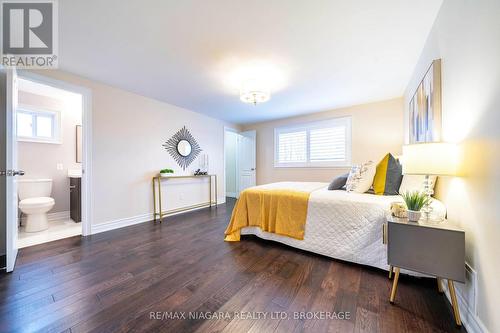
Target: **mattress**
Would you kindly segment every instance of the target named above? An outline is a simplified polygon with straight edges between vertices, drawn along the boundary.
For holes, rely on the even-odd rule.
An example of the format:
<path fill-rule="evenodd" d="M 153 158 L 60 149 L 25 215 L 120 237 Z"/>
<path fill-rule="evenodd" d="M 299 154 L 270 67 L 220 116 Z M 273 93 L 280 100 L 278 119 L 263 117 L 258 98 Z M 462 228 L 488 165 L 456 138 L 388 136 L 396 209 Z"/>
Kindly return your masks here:
<path fill-rule="evenodd" d="M 241 235 L 255 235 L 263 239 L 275 241 L 297 248 L 337 259 L 388 270 L 386 254 L 386 246 L 382 242 L 382 228 L 384 224 L 392 202 L 403 202 L 401 195 L 385 196 L 362 193 L 364 194 L 342 191 L 331 191 L 327 190 L 328 183 L 307 183 L 306 188 L 318 187 L 310 193 L 305 230 L 304 240 L 299 240 L 266 232 L 257 227 L 248 227 L 241 229 Z M 264 185 L 266 187 L 279 187 L 280 183 Z M 438 209 L 442 208 L 437 201 Z M 297 183 L 296 187 L 300 187 L 301 183 Z"/>

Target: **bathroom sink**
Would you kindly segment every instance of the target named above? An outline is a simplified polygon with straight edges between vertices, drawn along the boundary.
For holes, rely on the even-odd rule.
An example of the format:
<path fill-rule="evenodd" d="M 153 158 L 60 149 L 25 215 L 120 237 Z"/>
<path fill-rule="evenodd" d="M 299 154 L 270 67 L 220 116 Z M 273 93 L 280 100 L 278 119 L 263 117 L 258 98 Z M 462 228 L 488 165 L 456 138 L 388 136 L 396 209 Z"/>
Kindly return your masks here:
<path fill-rule="evenodd" d="M 81 178 L 82 176 L 82 170 L 80 169 L 68 169 L 68 177 L 71 178 Z"/>

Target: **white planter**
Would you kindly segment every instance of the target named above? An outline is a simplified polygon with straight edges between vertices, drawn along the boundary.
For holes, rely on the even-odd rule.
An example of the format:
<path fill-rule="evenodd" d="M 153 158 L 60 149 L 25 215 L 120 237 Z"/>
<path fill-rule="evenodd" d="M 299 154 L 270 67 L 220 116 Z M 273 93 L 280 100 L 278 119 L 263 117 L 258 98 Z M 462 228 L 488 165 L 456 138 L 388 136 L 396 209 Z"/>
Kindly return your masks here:
<path fill-rule="evenodd" d="M 420 220 L 421 216 L 421 211 L 416 211 L 408 210 L 408 219 L 409 221 L 416 222 Z"/>
<path fill-rule="evenodd" d="M 160 173 L 161 178 L 162 177 L 166 177 L 173 176 L 173 173 Z"/>

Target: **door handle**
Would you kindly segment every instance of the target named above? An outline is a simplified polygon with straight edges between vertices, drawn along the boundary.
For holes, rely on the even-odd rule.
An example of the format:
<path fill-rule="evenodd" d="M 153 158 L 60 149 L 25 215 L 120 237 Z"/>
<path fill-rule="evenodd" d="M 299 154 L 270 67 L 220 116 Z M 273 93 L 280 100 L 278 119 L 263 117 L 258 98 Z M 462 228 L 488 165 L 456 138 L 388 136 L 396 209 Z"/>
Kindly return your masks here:
<path fill-rule="evenodd" d="M 21 176 L 25 175 L 25 172 L 22 170 L 8 170 L 6 171 L 0 171 L 0 176 Z"/>
<path fill-rule="evenodd" d="M 249 170 L 254 171 L 255 171 L 255 168 L 252 168 Z"/>
<path fill-rule="evenodd" d="M 383 244 L 387 244 L 388 243 L 387 240 L 387 227 L 386 223 L 383 223 L 382 226 L 382 242 Z"/>

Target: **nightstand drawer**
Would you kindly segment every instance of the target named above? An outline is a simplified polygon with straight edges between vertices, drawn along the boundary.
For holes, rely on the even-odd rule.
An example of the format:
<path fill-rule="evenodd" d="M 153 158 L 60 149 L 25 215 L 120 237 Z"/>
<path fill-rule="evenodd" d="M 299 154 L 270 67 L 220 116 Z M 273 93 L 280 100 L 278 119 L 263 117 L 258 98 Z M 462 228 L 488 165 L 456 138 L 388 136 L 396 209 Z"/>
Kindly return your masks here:
<path fill-rule="evenodd" d="M 387 222 L 388 264 L 393 266 L 407 269 L 439 277 L 453 280 L 461 282 L 465 282 L 465 232 L 438 227 L 430 227 L 424 226 L 414 223 L 405 223 Z"/>

